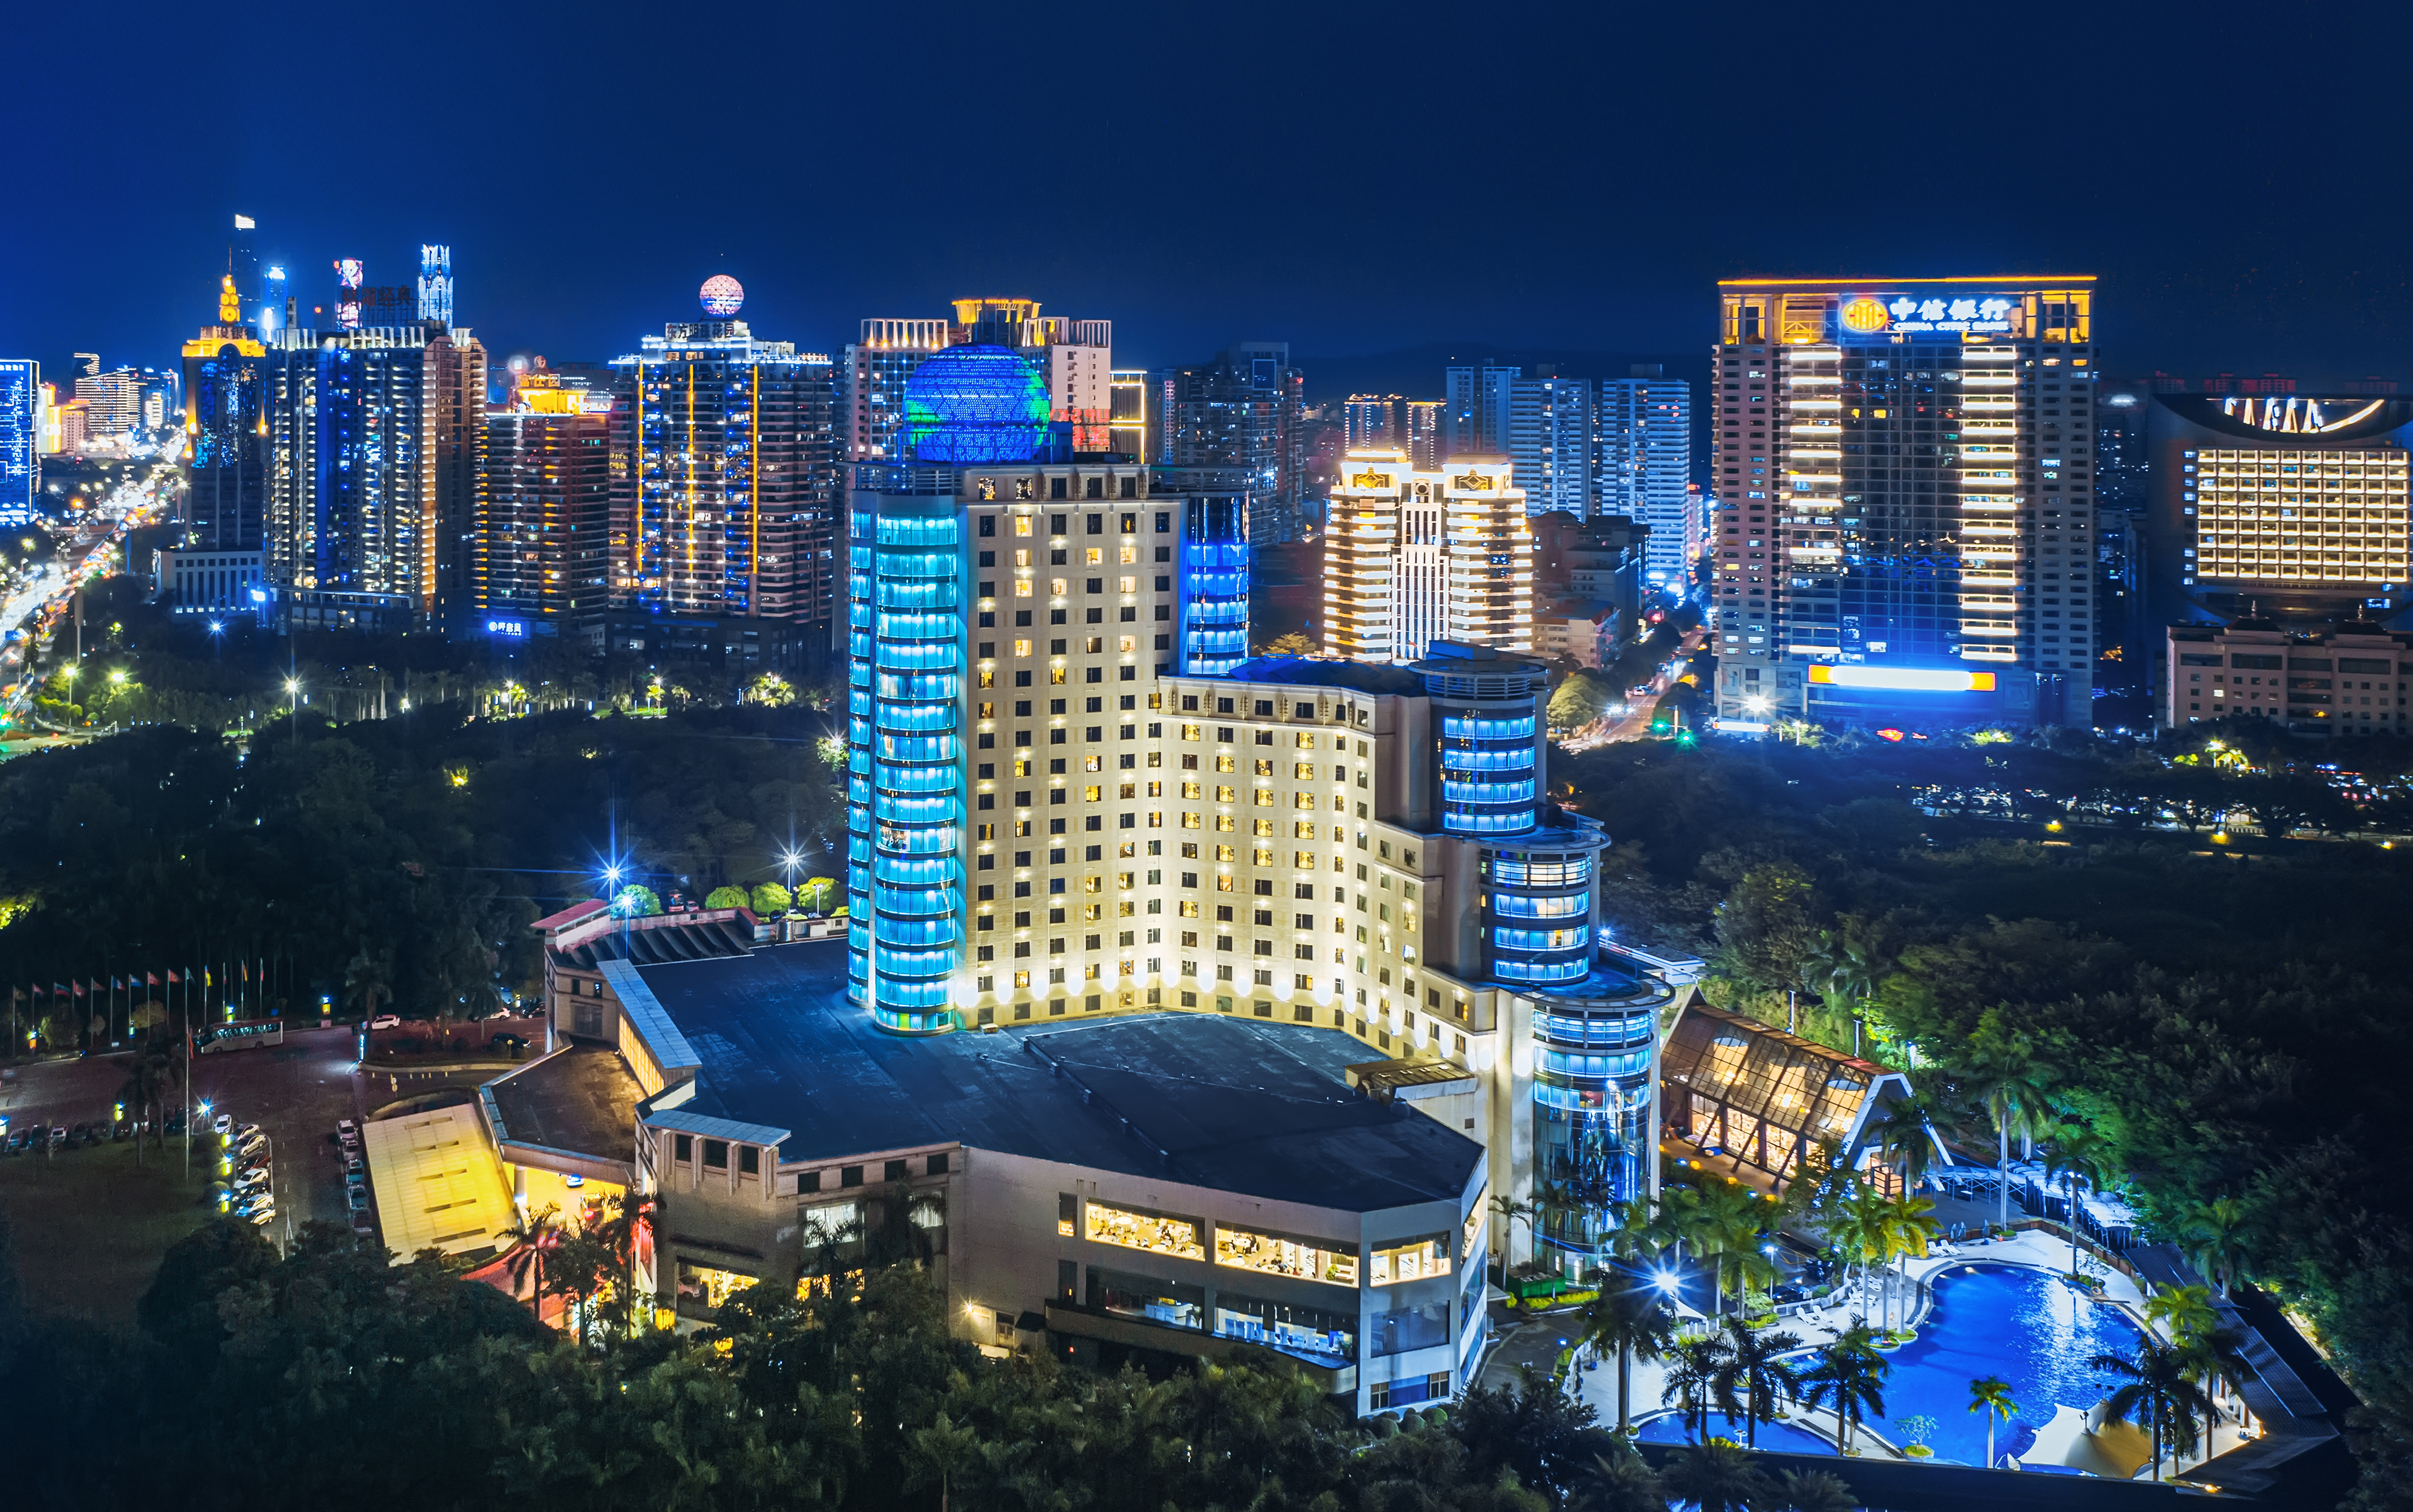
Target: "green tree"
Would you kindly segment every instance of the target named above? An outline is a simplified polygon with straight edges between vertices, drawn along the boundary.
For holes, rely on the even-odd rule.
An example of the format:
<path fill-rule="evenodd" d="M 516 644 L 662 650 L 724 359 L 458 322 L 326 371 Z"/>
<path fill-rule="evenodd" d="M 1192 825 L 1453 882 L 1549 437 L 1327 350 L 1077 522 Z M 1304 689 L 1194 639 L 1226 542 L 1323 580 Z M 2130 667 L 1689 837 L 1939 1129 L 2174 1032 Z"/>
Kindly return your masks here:
<path fill-rule="evenodd" d="M 1712 1335 L 1680 1342 L 1671 1353 L 1663 1387 L 1663 1404 L 1676 1407 L 1689 1434 L 1696 1441 L 1706 1438 L 1709 1415 L 1718 1407 L 1719 1383 L 1728 1365 L 1726 1343 L 1720 1336 Z"/>
<path fill-rule="evenodd" d="M 1996 1464 L 1995 1439 L 1997 1425 L 2017 1416 L 2020 1409 L 2011 1397 L 2008 1384 L 2000 1378 L 1990 1376 L 1973 1379 L 1969 1384 L 1970 1391 L 1969 1412 L 1987 1414 L 1987 1445 L 1985 1465 L 1990 1468 Z"/>
<path fill-rule="evenodd" d="M 1774 1421 L 1785 1401 L 1798 1394 L 1800 1386 L 1799 1371 L 1783 1356 L 1800 1346 L 1801 1340 L 1789 1332 L 1751 1327 L 1739 1317 L 1725 1319 L 1725 1356 L 1716 1374 L 1713 1389 L 1720 1411 L 1731 1420 L 1739 1417 L 1745 1424 L 1747 1447 L 1756 1448 L 1756 1426 L 1763 1421 Z"/>
<path fill-rule="evenodd" d="M 1785 1471 L 1779 1477 L 1777 1504 L 1792 1512 L 1857 1512 L 1862 1504 L 1845 1481 L 1829 1472 L 1820 1471 L 1799 1472 Z"/>
<path fill-rule="evenodd" d="M 631 884 L 619 892 L 612 900 L 612 912 L 617 915 L 627 917 L 640 917 L 659 914 L 663 911 L 659 897 L 651 888 L 641 884 Z"/>
<path fill-rule="evenodd" d="M 1678 1448 L 1665 1462 L 1661 1479 L 1677 1499 L 1690 1503 L 1701 1512 L 1748 1512 L 1749 1508 L 1772 1506 L 1777 1489 L 1770 1477 L 1759 1468 L 1749 1452 L 1729 1443 L 1714 1442 Z"/>
<path fill-rule="evenodd" d="M 826 914 L 836 907 L 840 897 L 838 884 L 835 879 L 826 877 L 815 877 L 807 880 L 795 893 L 795 903 L 798 908 L 808 913 Z"/>
<path fill-rule="evenodd" d="M 1670 1502 L 1667 1490 L 1636 1449 L 1621 1440 L 1610 1451 L 1596 1456 L 1567 1504 L 1572 1512 L 1665 1512 Z"/>
<path fill-rule="evenodd" d="M 704 907 L 713 910 L 747 908 L 749 904 L 750 895 L 745 887 L 725 884 L 710 890 L 704 900 Z"/>
<path fill-rule="evenodd" d="M 1855 1430 L 1868 1416 L 1884 1416 L 1883 1386 L 1891 1366 L 1874 1346 L 1874 1334 L 1863 1324 L 1857 1323 L 1816 1352 L 1812 1366 L 1800 1376 L 1800 1401 L 1806 1409 L 1815 1410 L 1822 1405 L 1831 1406 L 1837 1416 L 1837 1442 L 1841 1454 L 1856 1455 Z"/>
<path fill-rule="evenodd" d="M 792 899 L 789 888 L 775 881 L 756 884 L 751 893 L 750 908 L 758 916 L 766 918 L 785 913 L 791 906 Z"/>
<path fill-rule="evenodd" d="M 2108 1416 L 2125 1418 L 2139 1412 L 2148 1419 L 2152 1435 L 2154 1477 L 2158 1482 L 2166 1443 L 2179 1455 L 2195 1448 L 2199 1430 L 2214 1409 L 2208 1396 L 2190 1379 L 2192 1363 L 2185 1351 L 2148 1335 L 2139 1339 L 2134 1357 L 2109 1351 L 2090 1357 L 2087 1368 L 2114 1376 L 2121 1382 L 2105 1401 Z"/>
<path fill-rule="evenodd" d="M 1752 867 L 1737 882 L 1719 910 L 1714 927 L 1719 945 L 1719 964 L 1728 974 L 1760 990 L 1778 990 L 1799 979 L 1801 964 L 1816 943 L 1813 922 L 1821 909 L 1810 876 L 1789 863 L 1768 863 Z"/>
<path fill-rule="evenodd" d="M 1274 657 L 1313 657 L 1320 653 L 1320 646 L 1304 633 L 1294 631 L 1259 645 L 1256 654 Z"/>
<path fill-rule="evenodd" d="M 2114 1149 L 2110 1140 L 2087 1124 L 2065 1123 L 2051 1127 L 2045 1141 L 2044 1153 L 2048 1180 L 2060 1176 L 2065 1187 L 2071 1248 L 2071 1275 L 2080 1275 L 2079 1249 L 2080 1213 L 2078 1183 L 2082 1177 L 2094 1190 L 2102 1191 L 2112 1179 Z"/>
<path fill-rule="evenodd" d="M 1999 1011 L 1990 1009 L 1953 1065 L 1957 1075 L 1969 1087 L 1994 1121 L 1998 1135 L 1999 1223 L 2008 1225 L 2009 1145 L 2014 1134 L 2026 1135 L 2042 1128 L 2049 1112 L 2048 1078 L 2052 1075 L 2041 1058 L 2032 1035 L 2009 1026 Z"/>
<path fill-rule="evenodd" d="M 1674 1341 L 1674 1326 L 1659 1288 L 1650 1285 L 1623 1285 L 1605 1282 L 1594 1299 L 1584 1306 L 1579 1315 L 1579 1345 L 1616 1355 L 1617 1363 L 1617 1433 L 1622 1437 L 1630 1431 L 1630 1379 L 1633 1363 L 1661 1360 Z"/>
<path fill-rule="evenodd" d="M 1453 1417 L 1453 1430 L 1468 1448 L 1467 1475 L 1477 1483 L 1488 1484 L 1505 1471 L 1518 1483 L 1556 1500 L 1580 1476 L 1598 1446 L 1594 1410 L 1532 1366 L 1520 1366 L 1517 1382 L 1507 1386 L 1472 1388 L 1461 1400 Z"/>
<path fill-rule="evenodd" d="M 2252 1235 L 2243 1203 L 2232 1197 L 2224 1196 L 2190 1205 L 2178 1224 L 2178 1236 L 2191 1265 L 2225 1293 L 2244 1278 Z"/>

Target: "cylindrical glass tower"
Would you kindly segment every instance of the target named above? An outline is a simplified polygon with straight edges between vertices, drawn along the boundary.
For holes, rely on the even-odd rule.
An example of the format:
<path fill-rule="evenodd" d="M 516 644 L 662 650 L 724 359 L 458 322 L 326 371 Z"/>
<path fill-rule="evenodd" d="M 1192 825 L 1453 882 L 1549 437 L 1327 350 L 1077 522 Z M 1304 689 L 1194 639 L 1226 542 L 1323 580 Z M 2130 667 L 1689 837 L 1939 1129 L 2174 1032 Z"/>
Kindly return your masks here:
<path fill-rule="evenodd" d="M 1539 1215 L 1534 1232 L 1542 1248 L 1556 1254 L 1562 1272 L 1578 1277 L 1605 1264 L 1614 1226 L 1607 1218 L 1611 1205 L 1645 1196 L 1651 1191 L 1658 1020 L 1674 989 L 1656 977 L 1629 975 L 1603 966 L 1579 982 L 1532 994 L 1533 1076 L 1533 1170 Z"/>
<path fill-rule="evenodd" d="M 859 491 L 851 515 L 850 707 L 850 993 L 883 1028 L 905 1033 L 931 1033 L 952 1027 L 949 991 L 961 946 L 963 876 L 960 860 L 963 778 L 958 724 L 964 661 L 960 510 L 951 493 L 909 496 Z"/>
<path fill-rule="evenodd" d="M 1248 600 L 1250 578 L 1246 494 L 1191 497 L 1184 505 L 1179 630 L 1177 671 L 1186 675 L 1222 675 L 1248 658 Z"/>

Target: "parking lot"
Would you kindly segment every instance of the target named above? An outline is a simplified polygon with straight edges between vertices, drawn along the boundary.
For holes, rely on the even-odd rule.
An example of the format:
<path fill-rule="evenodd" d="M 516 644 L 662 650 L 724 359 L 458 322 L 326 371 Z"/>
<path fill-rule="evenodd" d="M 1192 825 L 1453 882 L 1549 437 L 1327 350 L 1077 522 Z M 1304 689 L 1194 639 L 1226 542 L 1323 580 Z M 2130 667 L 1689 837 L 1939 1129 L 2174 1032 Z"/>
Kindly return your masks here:
<path fill-rule="evenodd" d="M 205 1104 L 236 1122 L 259 1124 L 272 1152 L 271 1181 L 276 1214 L 265 1231 L 282 1246 L 304 1224 L 314 1220 L 349 1226 L 342 1153 L 334 1133 L 338 1119 L 358 1119 L 395 1100 L 455 1087 L 473 1087 L 497 1073 L 466 1067 L 361 1072 L 353 1063 L 359 1042 L 352 1025 L 293 1030 L 284 1044 L 196 1058 L 191 1064 L 197 1135 L 190 1148 L 195 1178 L 215 1176 L 218 1152 L 199 1108 Z M 0 1115 L 14 1128 L 110 1121 L 127 1074 L 126 1057 L 101 1056 L 22 1065 L 0 1082 Z M 72 1162 L 117 1156 L 126 1147 L 104 1146 L 96 1149 L 62 1149 L 49 1156 L 16 1156 L 13 1160 Z M 164 1151 L 169 1166 L 180 1170 L 186 1152 L 183 1139 L 170 1136 Z M 144 1160 L 155 1162 L 158 1152 L 146 1148 Z"/>

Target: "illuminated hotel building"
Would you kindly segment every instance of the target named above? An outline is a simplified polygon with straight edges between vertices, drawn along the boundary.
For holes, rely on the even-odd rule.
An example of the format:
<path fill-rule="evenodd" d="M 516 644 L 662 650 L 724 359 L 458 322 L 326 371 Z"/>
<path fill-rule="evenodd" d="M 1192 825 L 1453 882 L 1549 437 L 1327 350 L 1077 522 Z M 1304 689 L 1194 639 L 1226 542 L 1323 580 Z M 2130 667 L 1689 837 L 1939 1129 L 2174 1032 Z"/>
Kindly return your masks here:
<path fill-rule="evenodd" d="M 1443 471 L 1414 468 L 1412 455 L 1400 449 L 1369 447 L 1347 451 L 1333 479 L 1325 549 L 1324 651 L 1359 661 L 1403 662 L 1420 659 L 1432 642 L 1448 638 L 1448 571 L 1443 530 L 1449 482 Z"/>
<path fill-rule="evenodd" d="M 834 422 L 835 374 L 829 358 L 753 336 L 746 322 L 726 317 L 666 324 L 662 335 L 644 337 L 639 353 L 614 360 L 621 399 L 614 446 L 611 603 L 652 614 L 769 618 L 826 627 L 836 616 L 837 458 Z M 740 292 L 706 294 L 706 309 L 737 309 Z"/>
<path fill-rule="evenodd" d="M 2169 623 L 2216 624 L 2250 615 L 2304 632 L 2352 620 L 2390 621 L 2406 610 L 2413 566 L 2408 555 L 2408 519 L 2412 517 L 2413 400 L 2381 396 L 2155 394 L 2146 397 L 2153 498 L 2149 541 L 2149 603 Z"/>
<path fill-rule="evenodd" d="M 1041 365 L 1047 389 L 1050 421 L 1071 426 L 1072 451 L 1091 453 L 1115 452 L 1146 461 L 1145 437 L 1134 433 L 1145 422 L 1145 399 L 1135 406 L 1117 393 L 1137 375 L 1117 376 L 1112 367 L 1112 321 L 1042 316 L 1039 301 L 1012 298 L 968 298 L 952 301 L 953 319 L 866 319 L 842 358 L 847 458 L 854 462 L 901 461 L 905 386 L 912 372 L 932 354 L 956 344 L 992 344 L 1020 352 Z"/>
<path fill-rule="evenodd" d="M 1537 1169 L 1612 1199 L 1641 1194 L 1651 1179 L 1653 1024 L 1667 987 L 1599 964 L 1594 866 L 1606 836 L 1547 802 L 1541 716 L 1547 668 L 1498 647 L 1436 639 L 1411 667 L 1310 658 L 1240 660 L 1246 600 L 1220 576 L 1245 553 L 1246 495 L 1214 491 L 1213 472 L 1042 457 L 1046 396 L 1036 367 L 1004 348 L 968 344 L 922 366 L 909 390 L 910 463 L 859 467 L 850 504 L 849 998 L 884 1030 L 909 1035 L 1178 1009 L 1341 1030 L 1393 1060 L 1357 1069 L 1486 1143 L 1499 1190 L 1528 1191 Z M 1498 458 L 1456 465 L 1475 519 L 1522 508 Z M 1578 1270 L 1597 1263 L 1602 1237 L 1575 1222 L 1541 1238 Z M 1203 656 L 1193 628 L 1209 612 L 1231 634 Z"/>
<path fill-rule="evenodd" d="M 1446 637 L 1453 642 L 1508 649 L 1532 649 L 1533 542 L 1523 489 L 1514 486 L 1509 458 L 1476 454 L 1453 456 L 1442 470 L 1443 507 L 1443 527 L 1446 579 Z"/>
<path fill-rule="evenodd" d="M 2091 726 L 2092 390 L 2096 375 L 2091 276 L 2040 278 L 1723 281 L 1712 432 L 1719 716 L 1747 725 L 1776 718 L 1942 727 L 1983 721 Z"/>

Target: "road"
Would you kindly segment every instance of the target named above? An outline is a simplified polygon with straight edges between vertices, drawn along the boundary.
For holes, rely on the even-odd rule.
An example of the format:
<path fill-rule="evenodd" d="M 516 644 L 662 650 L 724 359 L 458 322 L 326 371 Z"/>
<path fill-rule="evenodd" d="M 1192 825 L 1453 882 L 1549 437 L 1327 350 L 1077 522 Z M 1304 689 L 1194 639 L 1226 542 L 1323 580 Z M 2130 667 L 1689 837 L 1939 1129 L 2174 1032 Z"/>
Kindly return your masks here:
<path fill-rule="evenodd" d="M 57 628 L 68 612 L 73 588 L 107 569 L 133 529 L 163 519 L 176 473 L 171 459 L 161 462 L 141 480 L 126 482 L 85 511 L 59 545 L 57 556 L 0 600 L 0 728 L 22 719 L 38 683 L 25 675 L 37 641 Z"/>
<path fill-rule="evenodd" d="M 1659 700 L 1672 684 L 1664 673 L 1653 675 L 1651 697 L 1630 702 L 1627 714 L 1608 725 L 1603 733 L 1581 734 L 1562 743 L 1562 749 L 1581 750 L 1610 743 L 1646 738 L 1656 715 Z M 1670 653 L 1668 660 L 1680 663 L 1697 652 L 1709 638 L 1706 627 L 1698 627 L 1686 632 L 1678 647 Z"/>

